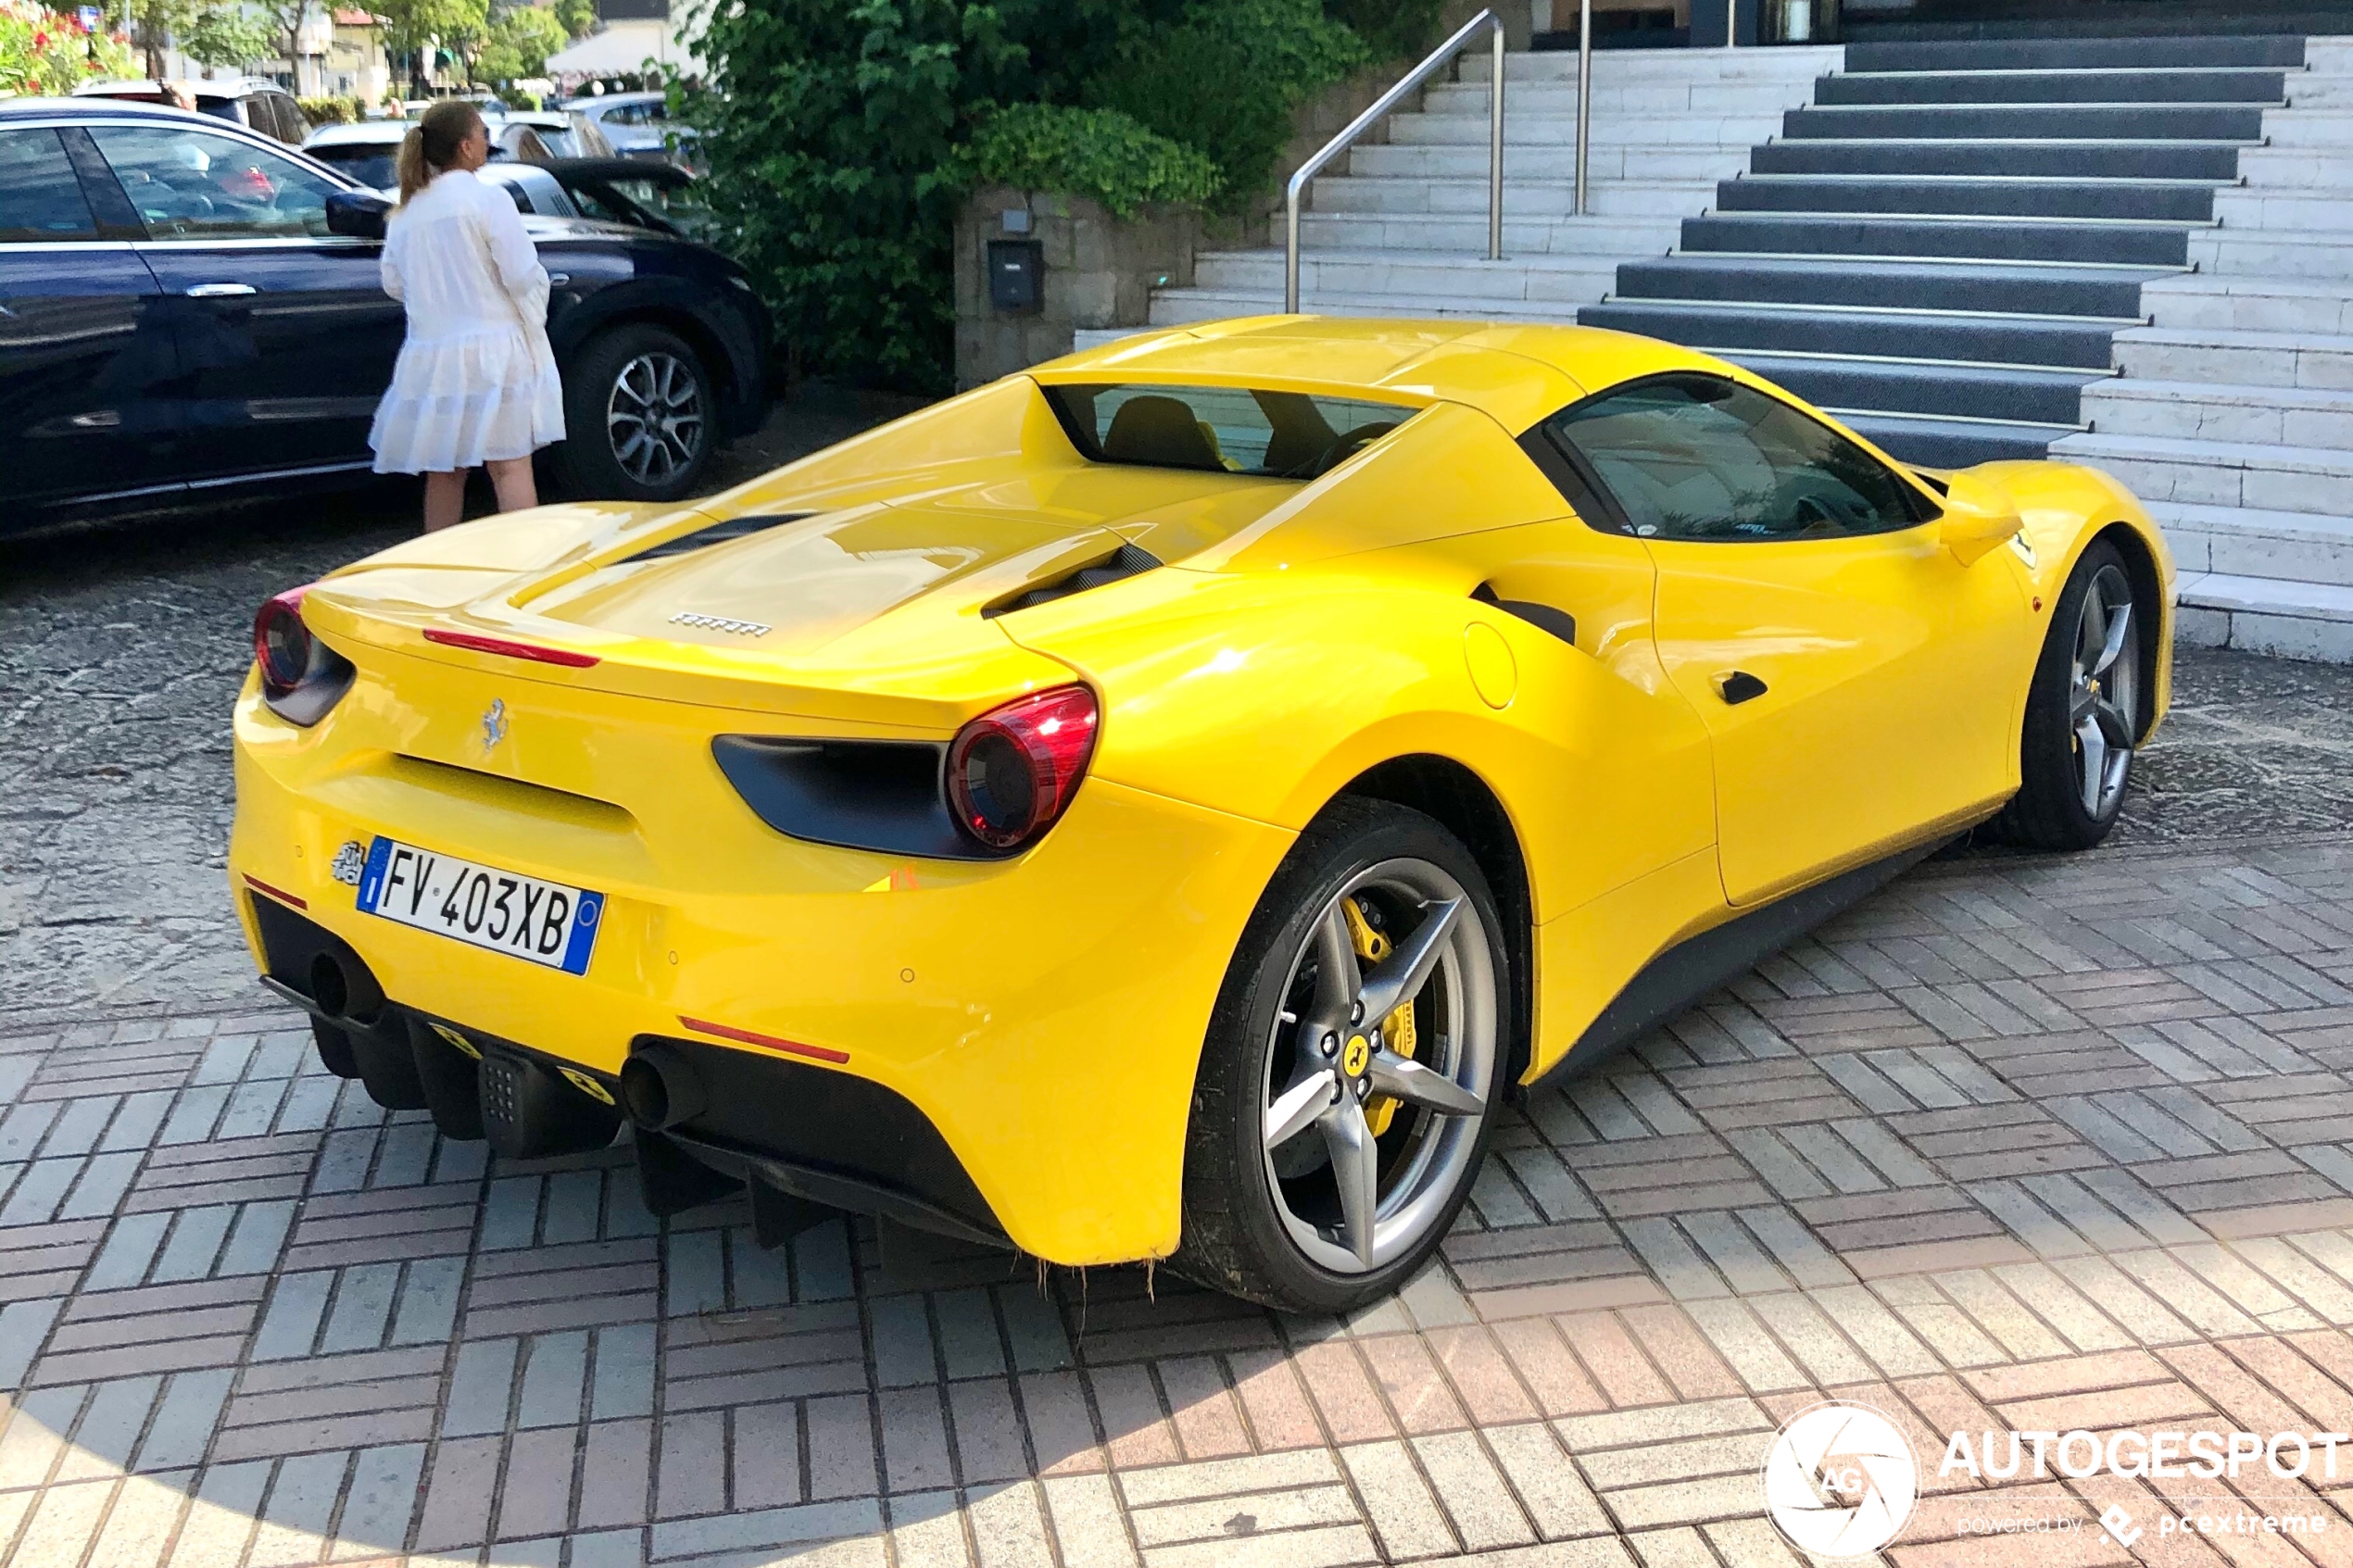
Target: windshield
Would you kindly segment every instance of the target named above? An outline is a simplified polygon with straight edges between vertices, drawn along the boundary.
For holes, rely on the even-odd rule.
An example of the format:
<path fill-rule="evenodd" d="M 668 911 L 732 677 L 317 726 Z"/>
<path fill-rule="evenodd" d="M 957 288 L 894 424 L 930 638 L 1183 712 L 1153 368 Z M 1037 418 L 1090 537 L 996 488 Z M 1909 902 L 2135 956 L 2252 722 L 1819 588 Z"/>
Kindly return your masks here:
<path fill-rule="evenodd" d="M 1114 383 L 1051 386 L 1043 389 L 1081 455 L 1094 461 L 1196 470 L 1297 480 L 1315 479 L 1403 422 L 1416 411 L 1412 407 L 1268 390 Z"/>
<path fill-rule="evenodd" d="M 396 169 L 396 147 L 364 144 L 347 144 L 315 146 L 304 149 L 310 157 L 326 164 L 366 185 L 381 189 L 396 186 L 398 182 Z"/>

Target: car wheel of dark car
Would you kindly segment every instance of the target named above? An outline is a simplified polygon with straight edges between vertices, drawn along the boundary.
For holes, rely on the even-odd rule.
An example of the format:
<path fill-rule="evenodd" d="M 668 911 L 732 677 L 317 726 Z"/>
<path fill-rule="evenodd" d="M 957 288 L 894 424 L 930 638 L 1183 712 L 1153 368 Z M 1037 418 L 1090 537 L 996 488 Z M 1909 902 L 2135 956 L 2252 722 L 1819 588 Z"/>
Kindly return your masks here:
<path fill-rule="evenodd" d="M 551 454 L 565 489 L 580 497 L 667 502 L 690 494 L 707 464 L 714 443 L 718 399 L 713 381 L 693 346 L 667 329 L 643 323 L 622 327 L 593 339 L 564 373 L 567 440 Z"/>

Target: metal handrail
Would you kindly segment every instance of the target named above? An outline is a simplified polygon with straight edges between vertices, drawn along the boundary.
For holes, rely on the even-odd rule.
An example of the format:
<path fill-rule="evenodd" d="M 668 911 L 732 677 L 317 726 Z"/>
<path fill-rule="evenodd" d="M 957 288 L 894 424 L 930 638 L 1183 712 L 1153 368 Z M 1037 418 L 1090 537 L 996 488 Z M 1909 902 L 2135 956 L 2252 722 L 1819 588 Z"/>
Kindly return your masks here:
<path fill-rule="evenodd" d="M 1302 196 L 1310 180 L 1402 101 L 1446 66 L 1482 30 L 1492 33 L 1492 77 L 1489 184 L 1489 259 L 1501 259 L 1505 38 L 1503 24 L 1491 9 L 1476 15 L 1291 175 L 1287 189 L 1286 314 L 1300 311 L 1300 219 Z"/>

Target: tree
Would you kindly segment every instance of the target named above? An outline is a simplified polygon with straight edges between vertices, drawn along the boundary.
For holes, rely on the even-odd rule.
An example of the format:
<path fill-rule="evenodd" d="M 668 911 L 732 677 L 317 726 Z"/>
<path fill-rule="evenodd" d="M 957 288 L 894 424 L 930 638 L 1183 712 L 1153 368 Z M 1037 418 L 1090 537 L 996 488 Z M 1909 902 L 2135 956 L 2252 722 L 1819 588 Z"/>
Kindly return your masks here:
<path fill-rule="evenodd" d="M 486 18 L 486 0 L 377 0 L 372 8 L 384 26 L 384 43 L 390 53 L 409 58 L 412 83 L 419 96 L 426 93 L 426 52 L 436 47 L 455 49 L 482 32 Z"/>
<path fill-rule="evenodd" d="M 193 27 L 201 10 L 195 0 L 123 0 L 122 14 L 130 22 L 134 40 L 145 55 L 146 77 L 159 81 L 163 75 L 163 53 L 176 36 L 182 35 Z"/>
<path fill-rule="evenodd" d="M 220 5 L 200 12 L 174 40 L 182 53 L 201 65 L 228 69 L 241 68 L 270 54 L 274 43 L 270 26 L 239 5 Z"/>
<path fill-rule="evenodd" d="M 300 36 L 307 19 L 314 7 L 315 0 L 260 0 L 260 11 L 271 31 L 273 45 L 280 49 L 287 62 L 297 93 L 303 91 L 300 66 Z"/>
<path fill-rule="evenodd" d="M 569 38 L 562 24 L 551 10 L 526 4 L 514 6 L 491 21 L 474 63 L 477 73 L 484 81 L 509 82 L 541 75 L 547 56 L 563 48 Z"/>
<path fill-rule="evenodd" d="M 555 0 L 552 8 L 556 19 L 562 26 L 568 37 L 573 39 L 584 37 L 594 30 L 598 20 L 595 0 Z"/>

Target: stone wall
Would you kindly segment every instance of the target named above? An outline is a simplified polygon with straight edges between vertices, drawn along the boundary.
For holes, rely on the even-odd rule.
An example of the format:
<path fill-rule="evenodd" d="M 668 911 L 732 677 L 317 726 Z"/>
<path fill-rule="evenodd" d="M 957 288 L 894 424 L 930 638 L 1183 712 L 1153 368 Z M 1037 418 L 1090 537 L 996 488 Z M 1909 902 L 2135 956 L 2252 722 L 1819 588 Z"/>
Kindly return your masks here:
<path fill-rule="evenodd" d="M 1076 331 L 1145 327 L 1154 287 L 1190 287 L 1195 256 L 1202 247 L 1242 248 L 1266 245 L 1275 218 L 1284 207 L 1282 181 L 1380 95 L 1411 64 L 1395 60 L 1373 67 L 1300 107 L 1292 138 L 1278 162 L 1277 182 L 1238 214 L 1215 216 L 1183 207 L 1151 207 L 1123 220 L 1088 198 L 995 187 L 976 191 L 959 216 L 955 238 L 956 381 L 959 390 L 977 385 L 1071 351 Z M 1041 244 L 1045 269 L 1040 308 L 1027 313 L 1003 313 L 989 304 L 986 245 L 996 239 L 1029 239 Z M 1514 50 L 1529 45 L 1536 0 L 1492 0 Z M 1439 25 L 1441 37 L 1478 13 L 1482 0 L 1449 0 Z M 1386 132 L 1377 124 L 1361 140 L 1379 143 Z"/>
<path fill-rule="evenodd" d="M 958 218 L 955 243 L 956 376 L 960 391 L 1071 351 L 1076 331 L 1144 325 L 1154 286 L 1189 286 L 1204 224 L 1201 213 L 1184 207 L 1154 207 L 1123 220 L 1092 199 L 990 186 L 975 193 Z M 985 257 L 989 240 L 1034 240 L 1041 245 L 1045 268 L 1040 308 L 1020 315 L 996 310 L 990 304 Z"/>

